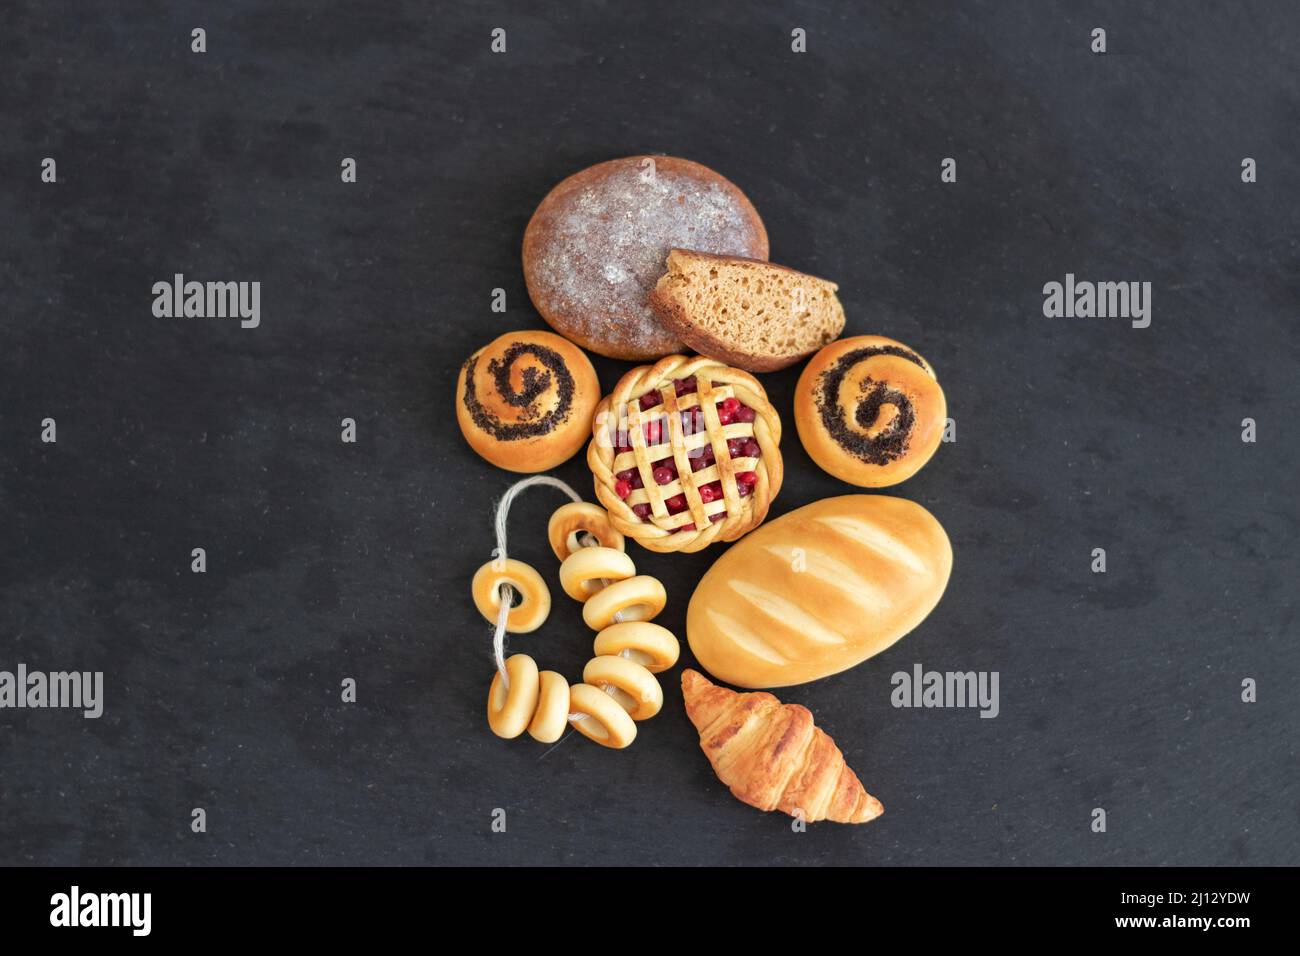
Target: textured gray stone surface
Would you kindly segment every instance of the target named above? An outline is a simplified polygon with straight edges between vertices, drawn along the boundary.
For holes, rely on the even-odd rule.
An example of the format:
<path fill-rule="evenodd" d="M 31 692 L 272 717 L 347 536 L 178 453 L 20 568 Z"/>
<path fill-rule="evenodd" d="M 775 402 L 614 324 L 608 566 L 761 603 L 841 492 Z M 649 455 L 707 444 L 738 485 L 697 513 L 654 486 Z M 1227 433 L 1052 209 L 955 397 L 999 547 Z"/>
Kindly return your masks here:
<path fill-rule="evenodd" d="M 1296 774 L 1298 373 L 1300 24 L 1294 5 L 1138 4 L 796 4 L 764 6 L 566 4 L 562 13 L 468 4 L 319 4 L 310 16 L 285 5 L 65 5 L 27 2 L 0 35 L 3 346 L 0 350 L 0 667 L 104 670 L 106 715 L 94 722 L 61 711 L 0 711 L 0 863 L 1293 864 L 1300 860 L 1300 797 Z M 518 248 L 531 209 L 558 179 L 592 162 L 643 151 L 685 156 L 716 168 L 744 189 L 766 219 L 774 260 L 838 280 L 851 334 L 886 333 L 923 352 L 944 383 L 959 437 L 897 493 L 923 503 L 947 526 L 957 557 L 949 592 L 929 621 L 892 649 L 852 671 L 781 695 L 810 707 L 887 812 L 876 824 L 792 834 L 785 819 L 740 806 L 712 776 L 668 674 L 665 711 L 622 753 L 573 737 L 554 749 L 490 736 L 484 718 L 489 633 L 468 599 L 469 576 L 490 554 L 490 503 L 512 480 L 470 453 L 452 418 L 453 374 L 470 351 L 508 329 L 542 327 L 525 294 Z M 152 317 L 150 286 L 173 275 L 262 282 L 262 325 Z M 1041 287 L 1065 276 L 1153 282 L 1153 325 L 1043 318 Z M 1001 716 L 890 707 L 891 673 L 924 667 L 1001 672 Z M 764 379 L 786 423 L 786 482 L 773 514 L 849 489 L 815 468 L 800 447 L 788 414 L 798 368 Z M 512 645 L 575 678 L 591 649 L 578 607 L 556 588 L 549 625 Z M 669 588 L 664 623 L 679 632 L 692 585 L 720 552 L 665 557 L 633 549 L 638 565 Z M 543 529 L 557 497 L 533 491 L 511 520 L 516 555 L 558 581 Z M 557 473 L 587 491 L 587 469 L 575 459 Z M 1092 27 L 1108 29 L 1109 54 L 1089 53 Z M 341 157 L 358 159 L 358 184 L 339 182 Z M 190 808 L 207 808 L 209 833 L 190 833 Z M 189 573 L 190 549 L 207 548 L 209 572 Z M 39 182 L 42 157 L 57 158 L 59 183 Z M 628 365 L 597 359 L 606 389 Z M 339 704 L 342 678 L 358 679 L 358 703 Z M 1242 678 L 1259 680 L 1259 703 L 1239 702 Z M 208 53 L 188 52 L 192 27 L 208 30 Z M 357 419 L 358 444 L 339 443 L 342 417 Z M 940 183 L 940 159 L 958 159 L 958 183 Z M 1090 573 L 1092 548 L 1107 548 L 1109 573 Z M 507 28 L 508 53 L 488 52 L 494 26 Z M 808 53 L 790 53 L 791 28 L 808 30 Z M 1108 833 L 1089 832 L 1091 809 L 1107 808 Z M 57 445 L 38 441 L 44 417 L 58 420 Z M 1244 156 L 1259 161 L 1258 183 L 1239 181 Z M 1258 444 L 1239 441 L 1245 416 L 1259 421 Z M 508 312 L 488 310 L 493 287 L 507 289 Z M 495 807 L 508 810 L 508 833 L 489 832 Z"/>

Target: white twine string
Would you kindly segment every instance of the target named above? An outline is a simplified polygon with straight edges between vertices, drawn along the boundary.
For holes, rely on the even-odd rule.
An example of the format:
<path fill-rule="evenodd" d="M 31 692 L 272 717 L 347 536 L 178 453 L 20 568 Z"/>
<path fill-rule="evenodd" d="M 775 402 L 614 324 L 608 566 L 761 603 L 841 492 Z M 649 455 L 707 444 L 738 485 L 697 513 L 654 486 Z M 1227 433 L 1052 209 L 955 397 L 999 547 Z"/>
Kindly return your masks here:
<path fill-rule="evenodd" d="M 493 559 L 503 567 L 507 557 L 507 517 L 514 499 L 527 488 L 544 485 L 558 489 L 564 493 L 574 502 L 583 502 L 581 496 L 568 484 L 551 476 L 537 475 L 520 481 L 510 487 L 497 504 L 494 521 L 497 548 Z M 509 690 L 509 681 L 506 671 L 504 655 L 504 641 L 508 616 L 512 607 L 514 589 L 505 581 L 498 586 L 499 606 L 493 641 L 495 663 L 502 680 L 504 689 Z"/>
<path fill-rule="evenodd" d="M 510 487 L 497 504 L 494 520 L 494 527 L 497 545 L 494 560 L 504 565 L 507 558 L 507 517 L 514 500 L 520 493 L 530 487 L 545 485 L 556 488 L 566 494 L 573 502 L 580 503 L 584 500 L 571 486 L 560 480 L 546 475 L 538 475 L 520 481 Z M 503 580 L 498 586 L 499 605 L 493 640 L 494 659 L 504 690 L 509 691 L 509 680 L 505 665 L 504 646 L 507 620 L 512 607 L 514 588 Z M 587 532 L 578 537 L 579 546 L 595 546 L 600 543 Z M 573 722 L 588 718 L 586 714 L 575 712 L 568 714 L 568 721 Z M 604 691 L 614 697 L 616 688 L 605 686 Z M 614 621 L 622 621 L 623 617 L 621 612 L 614 614 Z M 629 657 L 629 653 L 625 650 L 620 656 Z M 602 578 L 599 583 L 607 585 L 608 581 Z"/>

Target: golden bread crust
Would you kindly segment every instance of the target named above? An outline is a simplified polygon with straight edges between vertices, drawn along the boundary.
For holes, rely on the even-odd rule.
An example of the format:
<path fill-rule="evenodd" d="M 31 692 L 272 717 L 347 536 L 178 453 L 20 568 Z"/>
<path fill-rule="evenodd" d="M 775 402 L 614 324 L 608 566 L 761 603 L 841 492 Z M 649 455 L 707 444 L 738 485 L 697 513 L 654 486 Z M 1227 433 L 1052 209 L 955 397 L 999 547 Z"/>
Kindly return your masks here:
<path fill-rule="evenodd" d="M 911 501 L 881 495 L 851 495 L 816 501 L 765 524 L 723 555 L 700 580 L 687 609 L 688 641 L 700 665 L 712 675 L 731 684 L 749 688 L 789 686 L 815 680 L 843 671 L 882 651 L 919 625 L 937 604 L 949 580 L 953 555 L 945 530 L 927 510 Z"/>

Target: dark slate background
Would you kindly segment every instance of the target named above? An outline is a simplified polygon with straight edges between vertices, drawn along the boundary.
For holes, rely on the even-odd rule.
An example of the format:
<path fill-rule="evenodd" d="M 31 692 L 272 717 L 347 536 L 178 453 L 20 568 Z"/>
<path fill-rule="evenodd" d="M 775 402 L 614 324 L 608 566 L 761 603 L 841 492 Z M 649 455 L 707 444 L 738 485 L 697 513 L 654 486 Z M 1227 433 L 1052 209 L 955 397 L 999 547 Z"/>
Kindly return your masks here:
<path fill-rule="evenodd" d="M 0 359 L 0 668 L 104 670 L 107 713 L 97 722 L 64 711 L 0 711 L 0 862 L 81 864 L 466 863 L 791 864 L 1293 864 L 1300 860 L 1296 701 L 1297 441 L 1299 17 L 1295 4 L 829 3 L 742 6 L 578 3 L 511 10 L 484 4 L 52 4 L 29 0 L 0 31 L 0 271 L 4 331 Z M 851 334 L 886 333 L 922 351 L 939 371 L 959 436 L 897 492 L 928 506 L 949 530 L 957 560 L 946 598 L 919 630 L 868 664 L 782 696 L 810 707 L 887 811 L 869 827 L 814 826 L 806 835 L 733 800 L 711 774 L 669 673 L 665 709 L 625 753 L 572 736 L 555 749 L 490 736 L 484 719 L 490 633 L 469 602 L 469 576 L 490 554 L 490 505 L 513 479 L 470 453 L 452 418 L 454 371 L 472 350 L 504 331 L 540 327 L 518 267 L 522 230 L 535 204 L 559 178 L 593 162 L 644 151 L 686 156 L 718 169 L 746 190 L 768 224 L 774 260 L 838 280 Z M 514 550 L 557 586 L 548 626 L 512 645 L 575 678 L 591 649 L 578 605 L 562 595 L 543 532 L 558 495 L 533 490 L 514 513 Z M 889 676 L 913 666 L 1001 672 L 1001 715 L 892 709 Z M 261 280 L 263 324 L 153 318 L 151 284 L 178 271 L 198 280 Z M 1043 318 L 1041 286 L 1069 271 L 1089 280 L 1151 280 L 1154 324 Z M 764 379 L 786 423 L 786 482 L 773 514 L 850 490 L 810 464 L 788 417 L 797 369 Z M 671 601 L 661 621 L 680 634 L 691 586 L 721 552 L 664 557 L 632 548 L 642 570 L 664 579 Z M 591 493 L 580 458 L 556 473 Z M 1089 53 L 1092 27 L 1108 29 L 1110 53 Z M 38 181 L 42 157 L 58 159 L 58 185 Z M 340 183 L 341 157 L 358 159 L 359 183 Z M 358 444 L 338 441 L 343 416 L 358 420 Z M 629 366 L 597 360 L 606 389 Z M 208 30 L 208 53 L 188 52 L 192 27 Z M 958 159 L 958 184 L 940 183 L 942 157 Z M 194 546 L 208 549 L 208 574 L 189 573 Z M 359 702 L 340 704 L 340 680 L 357 678 Z M 1259 161 L 1259 183 L 1239 181 L 1243 156 Z M 508 29 L 508 54 L 488 52 L 495 26 Z M 1109 573 L 1090 573 L 1092 548 L 1108 549 Z M 1259 703 L 1239 701 L 1242 678 L 1259 680 Z M 58 445 L 38 441 L 44 417 L 58 420 Z M 808 54 L 789 52 L 794 26 L 808 30 Z M 1095 806 L 1109 811 L 1109 833 L 1089 832 Z M 202 806 L 210 832 L 190 833 L 190 809 Z M 1240 442 L 1245 416 L 1259 421 L 1259 443 Z M 489 311 L 492 288 L 507 290 L 508 312 Z M 508 833 L 489 832 L 496 807 L 508 810 Z"/>

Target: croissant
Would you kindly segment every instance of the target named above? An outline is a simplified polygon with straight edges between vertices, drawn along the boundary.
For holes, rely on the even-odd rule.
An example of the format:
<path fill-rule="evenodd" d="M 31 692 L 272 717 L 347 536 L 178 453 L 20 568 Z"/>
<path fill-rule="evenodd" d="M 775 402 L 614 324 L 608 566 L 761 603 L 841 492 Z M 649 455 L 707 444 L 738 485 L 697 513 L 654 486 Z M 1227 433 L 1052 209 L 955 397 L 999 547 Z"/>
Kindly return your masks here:
<path fill-rule="evenodd" d="M 767 692 L 739 693 L 715 685 L 698 672 L 686 668 L 681 675 L 686 714 L 700 733 L 700 744 L 719 778 L 738 800 L 765 811 L 777 809 L 810 822 L 826 819 L 843 823 L 865 823 L 884 813 L 880 802 L 867 793 L 832 739 L 815 725 L 810 710 L 799 705 L 784 704 Z"/>

